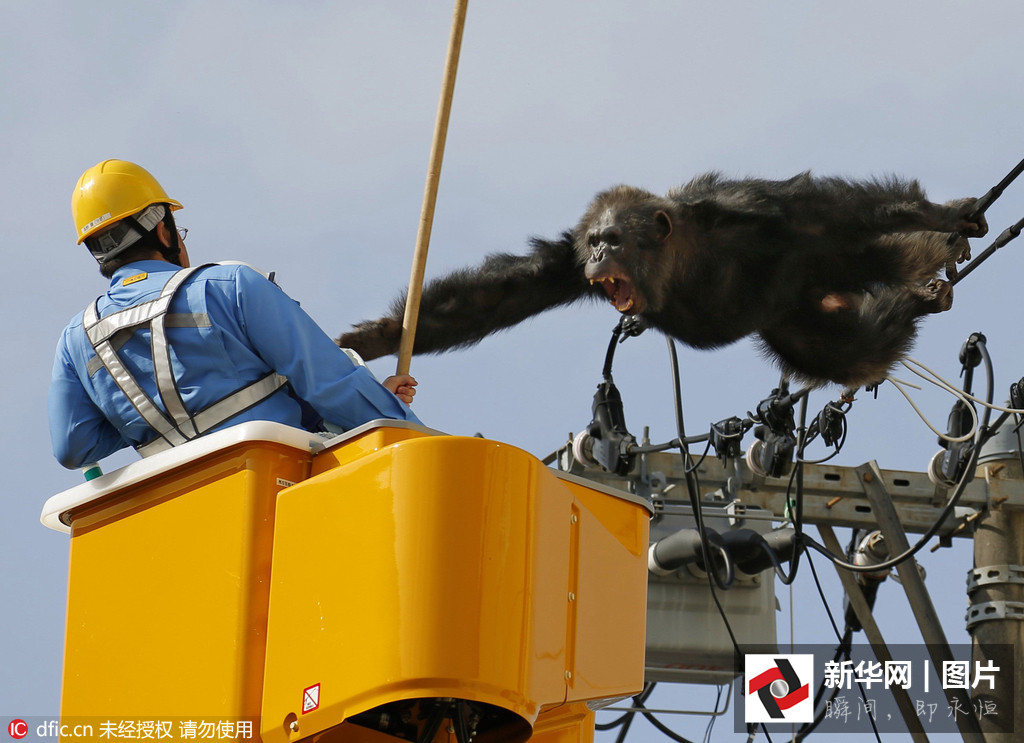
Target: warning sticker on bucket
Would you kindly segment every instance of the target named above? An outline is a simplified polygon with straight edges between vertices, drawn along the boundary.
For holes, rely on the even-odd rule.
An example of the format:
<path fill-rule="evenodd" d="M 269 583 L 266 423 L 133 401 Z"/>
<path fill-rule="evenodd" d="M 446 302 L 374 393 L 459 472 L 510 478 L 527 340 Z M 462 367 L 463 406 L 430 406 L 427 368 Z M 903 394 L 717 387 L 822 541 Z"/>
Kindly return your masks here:
<path fill-rule="evenodd" d="M 318 683 L 303 690 L 303 694 L 302 713 L 305 714 L 315 710 L 319 707 L 320 688 L 320 684 Z"/>

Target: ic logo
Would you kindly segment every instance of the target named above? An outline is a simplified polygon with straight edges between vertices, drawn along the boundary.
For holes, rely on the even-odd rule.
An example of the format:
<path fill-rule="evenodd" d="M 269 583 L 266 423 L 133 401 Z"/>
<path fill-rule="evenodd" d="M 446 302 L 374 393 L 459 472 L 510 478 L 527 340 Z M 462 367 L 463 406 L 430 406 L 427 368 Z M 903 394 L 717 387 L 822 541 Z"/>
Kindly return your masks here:
<path fill-rule="evenodd" d="M 813 703 L 809 693 L 813 680 L 814 655 L 810 655 L 749 654 L 745 656 L 745 677 L 746 682 L 745 721 L 749 723 L 782 722 L 812 722 L 814 717 Z"/>

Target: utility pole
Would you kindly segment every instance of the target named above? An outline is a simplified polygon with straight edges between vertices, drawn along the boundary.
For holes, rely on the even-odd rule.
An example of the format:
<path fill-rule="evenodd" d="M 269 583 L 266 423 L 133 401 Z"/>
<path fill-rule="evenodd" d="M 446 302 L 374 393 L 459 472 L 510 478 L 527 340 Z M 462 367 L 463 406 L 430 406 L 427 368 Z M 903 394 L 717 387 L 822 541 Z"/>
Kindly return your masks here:
<path fill-rule="evenodd" d="M 967 619 L 967 628 L 972 637 L 973 661 L 1000 668 L 995 678 L 1003 682 L 990 690 L 983 681 L 972 691 L 986 743 L 1019 741 L 1024 739 L 1024 705 L 1020 693 L 1024 688 L 1024 544 L 1024 510 L 1008 502 L 1005 491 L 1019 484 L 1024 477 L 1019 440 L 1012 426 L 1006 424 L 983 448 L 976 475 L 988 484 L 989 504 L 978 519 L 974 540 L 974 567 L 968 578 L 969 609 Z M 998 714 L 985 714 L 989 702 Z M 1006 681 L 1013 678 L 1013 688 Z"/>

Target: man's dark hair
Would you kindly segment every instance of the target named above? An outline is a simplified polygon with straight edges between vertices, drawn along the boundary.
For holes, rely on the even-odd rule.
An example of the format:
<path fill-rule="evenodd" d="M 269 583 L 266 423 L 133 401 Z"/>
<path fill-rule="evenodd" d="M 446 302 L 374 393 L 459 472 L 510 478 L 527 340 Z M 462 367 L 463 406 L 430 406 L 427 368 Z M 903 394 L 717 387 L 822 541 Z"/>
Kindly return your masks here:
<path fill-rule="evenodd" d="M 101 264 L 99 271 L 104 277 L 109 279 L 121 267 L 132 262 L 149 258 L 154 251 L 162 254 L 167 260 L 173 263 L 177 263 L 180 254 L 180 250 L 177 245 L 177 236 L 176 227 L 171 210 L 167 208 L 162 221 L 167 228 L 172 240 L 172 247 L 167 247 L 161 243 L 157 234 L 157 226 L 147 232 L 132 245 L 114 258 Z"/>

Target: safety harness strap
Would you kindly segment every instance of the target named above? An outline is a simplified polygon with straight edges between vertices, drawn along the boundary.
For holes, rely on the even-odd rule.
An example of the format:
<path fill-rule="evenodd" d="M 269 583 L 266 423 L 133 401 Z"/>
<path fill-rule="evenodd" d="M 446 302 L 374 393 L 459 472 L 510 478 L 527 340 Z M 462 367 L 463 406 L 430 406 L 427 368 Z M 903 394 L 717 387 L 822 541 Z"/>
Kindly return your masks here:
<path fill-rule="evenodd" d="M 287 383 L 287 377 L 272 372 L 257 381 L 200 411 L 192 419 L 197 431 L 196 437 L 201 435 L 241 413 L 265 399 Z M 136 449 L 144 457 L 176 446 L 164 438 L 158 437 L 153 441 Z"/>
<path fill-rule="evenodd" d="M 194 272 L 205 266 L 177 271 L 165 285 L 158 298 L 100 318 L 98 311 L 98 300 L 87 307 L 83 316 L 83 325 L 88 338 L 100 362 L 143 419 L 158 435 L 153 441 L 136 449 L 144 456 L 184 443 L 216 427 L 268 397 L 287 382 L 286 378 L 273 372 L 212 404 L 194 415 L 187 412 L 173 373 L 170 345 L 166 334 L 168 309 L 177 291 Z M 147 324 L 150 328 L 152 356 L 157 393 L 167 412 L 163 411 L 145 392 L 115 352 L 130 333 Z"/>
<path fill-rule="evenodd" d="M 182 400 L 173 371 L 170 347 L 167 341 L 165 323 L 166 310 L 177 290 L 188 277 L 193 273 L 195 269 L 186 269 L 175 273 L 165 285 L 160 298 L 167 298 L 167 303 L 159 314 L 150 320 L 151 336 L 151 351 L 154 367 L 154 376 L 160 398 L 174 422 L 177 429 L 190 439 L 198 435 L 195 425 Z"/>
<path fill-rule="evenodd" d="M 190 439 L 176 424 L 174 420 L 161 410 L 142 388 L 118 356 L 111 342 L 112 337 L 121 331 L 131 330 L 147 324 L 154 328 L 163 323 L 153 321 L 163 318 L 177 289 L 185 278 L 198 269 L 192 268 L 177 272 L 173 275 L 157 298 L 112 314 L 101 319 L 98 312 L 98 299 L 87 307 L 83 316 L 83 325 L 88 338 L 96 354 L 120 390 L 126 395 L 133 406 L 150 427 L 171 446 L 179 445 Z M 154 357 L 154 369 L 159 391 L 161 386 Z M 164 399 L 165 407 L 170 411 L 170 407 Z"/>
<path fill-rule="evenodd" d="M 165 328 L 210 328 L 212 324 L 207 313 L 168 313 L 164 315 Z M 119 332 L 110 337 L 110 342 L 116 352 L 129 341 L 133 333 L 132 329 L 127 329 Z M 98 356 L 92 356 L 88 361 L 86 366 L 87 372 L 90 377 L 94 376 L 99 370 L 104 368 L 102 362 Z"/>

